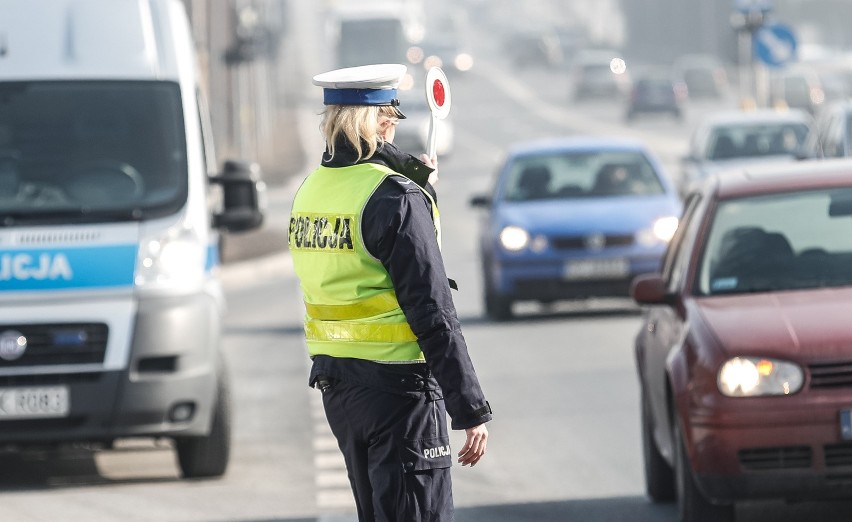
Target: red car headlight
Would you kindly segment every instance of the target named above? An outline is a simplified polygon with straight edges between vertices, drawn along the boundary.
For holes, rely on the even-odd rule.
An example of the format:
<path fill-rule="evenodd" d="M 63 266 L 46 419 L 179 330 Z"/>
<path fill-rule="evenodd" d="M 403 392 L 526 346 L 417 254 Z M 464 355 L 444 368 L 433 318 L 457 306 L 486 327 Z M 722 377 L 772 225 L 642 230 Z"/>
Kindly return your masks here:
<path fill-rule="evenodd" d="M 801 367 L 795 363 L 774 359 L 755 357 L 735 357 L 725 362 L 719 370 L 717 378 L 717 386 L 722 394 L 732 397 L 747 397 L 771 395 L 787 395 L 795 393 L 801 389 L 804 379 L 804 373 Z"/>

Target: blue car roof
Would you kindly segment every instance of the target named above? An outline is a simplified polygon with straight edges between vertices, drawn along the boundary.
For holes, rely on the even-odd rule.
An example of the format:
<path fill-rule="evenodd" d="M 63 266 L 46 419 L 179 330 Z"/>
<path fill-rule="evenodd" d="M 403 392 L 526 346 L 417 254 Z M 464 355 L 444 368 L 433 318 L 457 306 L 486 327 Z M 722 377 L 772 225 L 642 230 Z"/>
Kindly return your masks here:
<path fill-rule="evenodd" d="M 610 151 L 617 150 L 649 152 L 646 146 L 640 141 L 636 139 L 617 137 L 593 137 L 586 136 L 580 137 L 553 138 L 538 140 L 517 144 L 509 150 L 509 158 L 513 157 L 571 151 Z"/>

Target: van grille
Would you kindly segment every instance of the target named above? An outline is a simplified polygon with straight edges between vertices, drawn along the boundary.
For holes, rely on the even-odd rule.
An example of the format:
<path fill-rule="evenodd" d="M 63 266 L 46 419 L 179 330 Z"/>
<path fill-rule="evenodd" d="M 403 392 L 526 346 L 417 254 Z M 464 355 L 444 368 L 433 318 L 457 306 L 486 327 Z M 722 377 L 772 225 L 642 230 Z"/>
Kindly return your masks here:
<path fill-rule="evenodd" d="M 27 366 L 66 365 L 102 363 L 105 357 L 108 335 L 108 326 L 102 323 L 65 323 L 63 324 L 32 324 L 18 325 L 12 324 L 0 325 L 0 336 L 13 332 L 18 332 L 26 338 L 26 350 L 19 358 L 12 360 L 0 359 L 0 368 Z"/>
<path fill-rule="evenodd" d="M 791 447 L 761 448 L 742 449 L 738 452 L 739 460 L 743 468 L 749 470 L 767 470 L 809 468 L 812 463 L 812 451 L 810 447 L 806 446 L 793 446 Z"/>
<path fill-rule="evenodd" d="M 44 231 L 20 233 L 17 237 L 17 243 L 21 245 L 40 245 L 62 243 L 71 243 L 75 244 L 82 243 L 90 243 L 98 240 L 102 234 L 99 231 L 93 230 L 88 231 L 84 230 L 71 230 L 67 231 Z"/>
<path fill-rule="evenodd" d="M 73 384 L 80 384 L 97 383 L 102 377 L 103 373 L 87 372 L 83 373 L 40 374 L 12 375 L 0 376 L 0 388 L 20 386 L 47 386 L 64 384 L 68 385 Z"/>
<path fill-rule="evenodd" d="M 813 364 L 809 366 L 809 370 L 811 377 L 810 388 L 822 388 L 845 387 L 852 386 L 852 361 L 845 362 L 818 364 Z"/>

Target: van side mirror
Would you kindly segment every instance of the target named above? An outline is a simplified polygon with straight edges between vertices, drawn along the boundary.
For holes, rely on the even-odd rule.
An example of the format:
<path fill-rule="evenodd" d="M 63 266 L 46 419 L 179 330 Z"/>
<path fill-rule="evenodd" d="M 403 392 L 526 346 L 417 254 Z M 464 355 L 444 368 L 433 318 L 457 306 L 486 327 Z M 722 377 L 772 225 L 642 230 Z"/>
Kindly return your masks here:
<path fill-rule="evenodd" d="M 209 182 L 222 185 L 223 201 L 223 207 L 222 212 L 213 216 L 213 226 L 231 232 L 243 232 L 258 228 L 262 224 L 264 217 L 263 212 L 265 205 L 265 184 L 261 179 L 260 167 L 257 163 L 241 161 L 229 160 L 224 162 L 222 174 L 210 177 Z"/>

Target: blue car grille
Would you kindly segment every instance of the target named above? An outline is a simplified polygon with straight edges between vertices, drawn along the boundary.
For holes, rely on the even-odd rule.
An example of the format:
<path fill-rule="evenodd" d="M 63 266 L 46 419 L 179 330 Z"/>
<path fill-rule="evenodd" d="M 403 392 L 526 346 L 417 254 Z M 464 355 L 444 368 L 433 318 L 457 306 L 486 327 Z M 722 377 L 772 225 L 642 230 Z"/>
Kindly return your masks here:
<path fill-rule="evenodd" d="M 590 236 L 563 236 L 561 237 L 555 237 L 551 239 L 551 245 L 554 249 L 561 250 L 585 250 L 590 248 Z M 604 248 L 624 246 L 629 246 L 633 244 L 635 240 L 633 235 L 629 234 L 624 234 L 620 235 L 605 235 L 603 238 L 603 244 L 599 248 Z"/>

